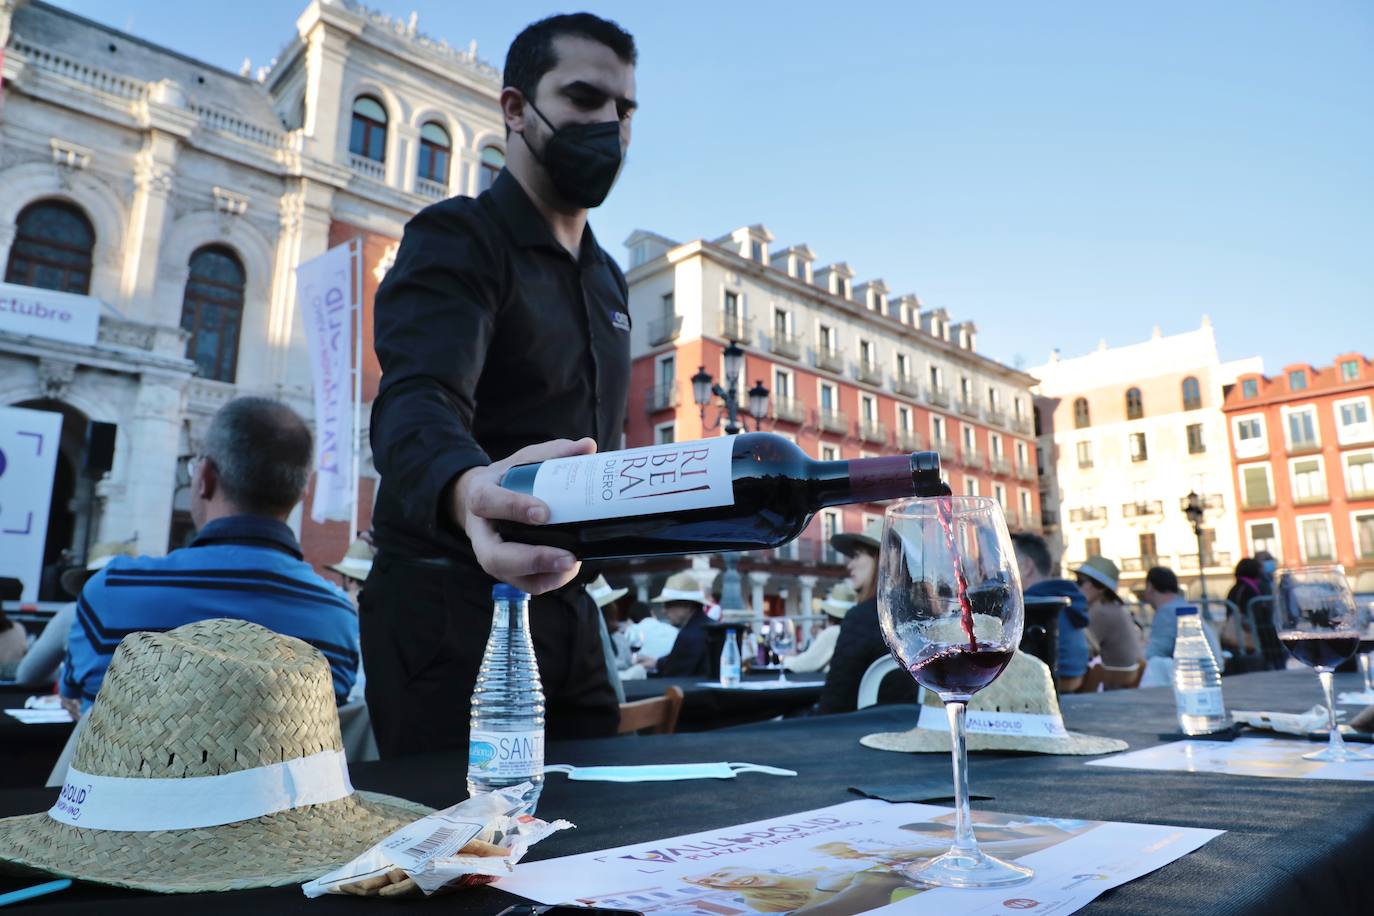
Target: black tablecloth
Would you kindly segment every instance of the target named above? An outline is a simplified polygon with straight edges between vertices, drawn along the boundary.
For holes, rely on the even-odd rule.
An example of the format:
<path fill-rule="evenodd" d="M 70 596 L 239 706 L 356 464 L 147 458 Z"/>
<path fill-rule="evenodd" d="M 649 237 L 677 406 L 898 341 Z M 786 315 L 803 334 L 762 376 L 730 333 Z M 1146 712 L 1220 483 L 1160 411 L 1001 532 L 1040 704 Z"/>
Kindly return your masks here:
<path fill-rule="evenodd" d="M 1183 859 L 1100 897 L 1085 911 L 1096 914 L 1368 913 L 1371 899 L 1370 863 L 1374 861 L 1374 788 L 1368 783 L 1274 779 L 1085 767 L 1086 758 L 976 753 L 971 764 L 972 786 L 996 798 L 974 806 L 996 811 L 1225 829 L 1229 831 Z M 765 723 L 706 734 L 631 738 L 550 744 L 548 761 L 587 764 L 736 760 L 784 766 L 800 772 L 794 779 L 750 774 L 732 780 L 642 784 L 570 783 L 564 776 L 550 775 L 540 805 L 541 815 L 569 818 L 579 829 L 558 833 L 533 851 L 530 858 L 544 858 L 716 828 L 853 800 L 847 786 L 932 780 L 949 775 L 948 754 L 894 755 L 861 747 L 857 740 L 868 732 L 908 728 L 916 716 L 910 706 L 885 706 L 845 715 Z M 338 897 L 308 901 L 293 887 L 226 894 L 162 897 L 82 887 L 32 902 L 33 909 L 114 914 L 285 912 L 358 914 L 385 903 Z M 1157 735 L 1175 726 L 1171 691 L 1162 688 L 1065 698 L 1064 713 L 1070 729 L 1125 738 L 1135 750 L 1157 743 Z M 353 767 L 357 787 L 397 793 L 433 805 L 450 804 L 462 795 L 456 756 L 432 755 Z M 1232 708 L 1302 711 L 1321 699 L 1316 678 L 1308 671 L 1257 673 L 1225 680 L 1226 699 Z M 514 898 L 488 888 L 415 905 L 447 912 L 496 913 Z M 52 791 L 0 792 L 0 814 L 42 811 L 52 802 Z M 1354 676 L 1337 676 L 1338 687 L 1357 689 Z M 3 878 L 0 892 L 18 884 Z"/>
<path fill-rule="evenodd" d="M 704 677 L 674 678 L 652 678 L 623 682 L 627 702 L 662 696 L 668 686 L 677 686 L 684 691 L 684 701 L 677 728 L 678 732 L 696 732 L 765 721 L 776 717 L 801 713 L 811 708 L 819 698 L 825 675 L 821 673 L 787 673 L 787 680 L 793 686 L 783 689 L 753 690 L 727 689 L 704 685 L 709 680 Z M 744 675 L 744 682 L 777 682 L 777 673 Z"/>
<path fill-rule="evenodd" d="M 10 715 L 0 712 L 0 789 L 43 785 L 74 727 L 73 723 L 24 724 Z M 0 709 L 22 708 L 27 697 L 43 692 L 25 688 L 5 687 L 0 689 Z"/>

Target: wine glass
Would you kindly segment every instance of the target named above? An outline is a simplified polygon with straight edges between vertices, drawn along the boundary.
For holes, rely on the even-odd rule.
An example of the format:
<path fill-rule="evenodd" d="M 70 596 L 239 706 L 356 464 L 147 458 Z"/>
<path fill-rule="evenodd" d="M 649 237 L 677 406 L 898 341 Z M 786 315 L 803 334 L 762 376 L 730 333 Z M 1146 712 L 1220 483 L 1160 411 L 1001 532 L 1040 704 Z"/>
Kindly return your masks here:
<path fill-rule="evenodd" d="M 969 809 L 965 720 L 967 701 L 998 677 L 1010 662 L 1023 632 L 1023 602 L 1018 573 L 1001 506 L 993 499 L 981 497 L 938 497 L 903 500 L 886 509 L 878 572 L 877 599 L 880 624 L 886 645 L 923 688 L 937 693 L 945 705 L 950 727 L 956 806 L 955 841 L 949 851 L 929 861 L 901 869 L 907 877 L 928 885 L 969 888 L 1002 887 L 1029 881 L 1033 870 L 984 854 L 976 844 Z"/>
<path fill-rule="evenodd" d="M 1374 694 L 1374 602 L 1368 602 L 1364 605 L 1362 615 L 1363 625 L 1361 629 L 1361 637 L 1358 649 L 1358 664 L 1363 678 L 1363 688 L 1366 693 Z"/>
<path fill-rule="evenodd" d="M 1303 755 L 1304 759 L 1328 762 L 1342 762 L 1368 759 L 1364 754 L 1346 749 L 1337 724 L 1334 710 L 1333 669 L 1354 654 L 1360 643 L 1361 621 L 1350 586 L 1340 565 L 1290 569 L 1282 572 L 1278 582 L 1275 621 L 1279 639 L 1291 654 L 1301 662 L 1316 670 L 1324 693 L 1328 710 L 1329 739 L 1327 748 Z"/>
<path fill-rule="evenodd" d="M 778 659 L 780 683 L 786 681 L 783 659 L 786 654 L 790 654 L 796 644 L 796 634 L 793 621 L 787 617 L 772 618 L 769 623 L 768 636 L 770 647 Z"/>

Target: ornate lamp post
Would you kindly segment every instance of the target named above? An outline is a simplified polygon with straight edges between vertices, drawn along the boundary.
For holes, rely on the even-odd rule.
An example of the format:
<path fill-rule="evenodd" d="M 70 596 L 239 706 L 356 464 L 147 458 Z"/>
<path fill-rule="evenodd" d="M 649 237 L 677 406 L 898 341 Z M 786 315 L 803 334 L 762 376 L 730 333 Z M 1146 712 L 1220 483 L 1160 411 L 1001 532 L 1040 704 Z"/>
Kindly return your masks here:
<path fill-rule="evenodd" d="M 1192 526 L 1197 540 L 1200 584 L 1202 600 L 1205 606 L 1208 599 L 1206 588 L 1205 570 L 1207 565 L 1207 558 L 1204 554 L 1204 548 L 1202 526 L 1205 510 L 1201 497 L 1194 491 L 1190 491 L 1185 501 L 1184 510 L 1185 514 Z"/>

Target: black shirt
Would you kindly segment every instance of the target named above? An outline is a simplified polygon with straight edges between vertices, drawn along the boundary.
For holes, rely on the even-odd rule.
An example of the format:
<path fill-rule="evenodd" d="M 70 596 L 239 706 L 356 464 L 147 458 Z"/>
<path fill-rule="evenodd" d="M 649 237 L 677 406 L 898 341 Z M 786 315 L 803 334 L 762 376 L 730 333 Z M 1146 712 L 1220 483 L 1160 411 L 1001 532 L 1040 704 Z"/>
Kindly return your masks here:
<path fill-rule="evenodd" d="M 818 712 L 826 714 L 855 711 L 857 705 L 859 687 L 865 673 L 871 664 L 890 652 L 882 636 L 875 599 L 870 598 L 851 607 L 843 619 L 817 707 Z M 883 680 L 879 693 L 879 702 L 914 702 L 917 687 L 909 674 L 899 669 Z"/>
<path fill-rule="evenodd" d="M 441 504 L 444 487 L 460 472 L 501 459 L 524 446 L 553 439 L 594 437 L 600 450 L 619 448 L 626 405 L 630 362 L 627 287 L 623 274 L 586 227 L 577 259 L 560 244 L 517 180 L 503 169 L 490 189 L 476 198 L 455 197 L 424 209 L 408 223 L 394 262 L 375 299 L 374 338 L 382 375 L 369 426 L 375 464 L 382 478 L 373 515 L 379 551 L 396 556 L 472 559 L 470 543 Z"/>
<path fill-rule="evenodd" d="M 708 676 L 710 668 L 708 649 L 709 640 L 707 626 L 710 618 L 698 608 L 680 629 L 669 654 L 658 660 L 656 670 L 658 675 L 666 677 Z"/>

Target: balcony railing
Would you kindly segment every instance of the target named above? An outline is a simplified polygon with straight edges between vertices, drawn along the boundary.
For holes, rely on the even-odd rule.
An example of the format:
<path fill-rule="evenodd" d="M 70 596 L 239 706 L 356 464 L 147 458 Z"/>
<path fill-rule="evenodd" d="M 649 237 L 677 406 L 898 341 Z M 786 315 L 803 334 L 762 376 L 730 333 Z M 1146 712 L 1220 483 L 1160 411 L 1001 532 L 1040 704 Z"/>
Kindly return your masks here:
<path fill-rule="evenodd" d="M 946 440 L 936 440 L 933 444 L 933 448 L 940 456 L 943 462 L 950 463 L 955 463 L 958 459 L 958 451 L 956 446 L 952 441 Z"/>
<path fill-rule="evenodd" d="M 855 373 L 856 379 L 862 383 L 877 386 L 881 386 L 883 382 L 883 374 L 882 370 L 875 366 L 861 362 L 857 365 Z"/>
<path fill-rule="evenodd" d="M 950 404 L 950 398 L 947 389 L 927 386 L 926 391 L 926 399 L 930 404 L 941 407 L 948 408 Z"/>
<path fill-rule="evenodd" d="M 1023 417 L 1012 416 L 1010 428 L 1016 433 L 1023 435 L 1031 435 L 1033 428 L 1032 423 L 1030 419 Z"/>
<path fill-rule="evenodd" d="M 1163 515 L 1162 502 L 1158 500 L 1152 501 L 1135 501 L 1123 503 L 1122 510 L 1123 516 L 1127 518 Z"/>
<path fill-rule="evenodd" d="M 350 154 L 350 165 L 353 171 L 372 180 L 384 183 L 386 178 L 386 172 L 384 163 L 356 154 Z"/>
<path fill-rule="evenodd" d="M 1012 468 L 1011 464 L 1005 457 L 994 457 L 990 461 L 990 469 L 994 474 L 1004 476 L 1011 476 L 1012 472 Z"/>
<path fill-rule="evenodd" d="M 646 411 L 651 414 L 676 407 L 679 403 L 676 383 L 670 383 L 652 386 L 646 391 Z"/>
<path fill-rule="evenodd" d="M 989 407 L 984 415 L 988 423 L 1002 427 L 1006 427 L 1007 423 L 1007 418 L 1005 412 L 998 408 Z"/>
<path fill-rule="evenodd" d="M 773 354 L 792 360 L 800 359 L 802 350 L 801 339 L 799 335 L 775 331 L 770 340 L 769 349 Z"/>
<path fill-rule="evenodd" d="M 981 409 L 976 401 L 961 398 L 958 404 L 958 411 L 964 415 L 976 419 L 980 417 L 981 413 Z"/>
<path fill-rule="evenodd" d="M 1015 472 L 1017 477 L 1024 481 L 1030 481 L 1036 477 L 1035 469 L 1025 464 L 1018 464 Z"/>
<path fill-rule="evenodd" d="M 1041 522 L 1043 528 L 1053 528 L 1059 524 L 1059 516 L 1056 511 L 1048 509 L 1042 509 L 1041 514 Z"/>
<path fill-rule="evenodd" d="M 1121 557 L 1121 572 L 1142 573 L 1155 566 L 1163 565 L 1159 556 L 1147 555 L 1135 557 Z"/>
<path fill-rule="evenodd" d="M 898 449 L 905 452 L 910 452 L 922 450 L 924 448 L 923 437 L 919 432 L 903 430 L 898 432 L 896 439 Z"/>
<path fill-rule="evenodd" d="M 1217 493 L 1209 494 L 1199 498 L 1205 510 L 1225 510 L 1225 498 L 1223 494 Z M 1188 506 L 1188 499 L 1185 497 L 1179 499 L 1179 507 L 1181 511 L 1186 511 Z"/>
<path fill-rule="evenodd" d="M 1207 554 L 1207 568 L 1217 568 L 1230 569 L 1232 564 L 1230 551 L 1212 551 Z M 1180 571 L 1199 571 L 1199 556 L 1196 552 L 1189 554 L 1181 554 L 1178 558 Z"/>
<path fill-rule="evenodd" d="M 649 323 L 649 346 L 657 346 L 677 339 L 680 335 L 683 319 L 681 315 L 666 315 Z"/>
<path fill-rule="evenodd" d="M 432 200 L 445 200 L 449 195 L 448 186 L 440 182 L 417 176 L 415 188 L 417 194 Z"/>
<path fill-rule="evenodd" d="M 849 430 L 848 416 L 843 411 L 820 409 L 818 413 L 818 426 L 824 431 L 833 433 L 846 434 Z"/>
<path fill-rule="evenodd" d="M 1320 444 L 1314 439 L 1308 439 L 1303 439 L 1295 440 L 1287 444 L 1287 450 L 1288 454 L 1305 454 L 1320 451 Z"/>
<path fill-rule="evenodd" d="M 842 373 L 844 369 L 844 355 L 842 349 L 833 349 L 817 348 L 815 355 L 815 364 L 818 369 L 834 373 Z"/>
<path fill-rule="evenodd" d="M 738 343 L 747 344 L 752 343 L 752 319 L 725 311 L 721 316 L 720 327 L 720 336 Z"/>
<path fill-rule="evenodd" d="M 1094 521 L 1104 521 L 1107 517 L 1107 511 L 1105 506 L 1096 506 L 1071 509 L 1069 515 L 1070 521 L 1076 523 Z"/>
<path fill-rule="evenodd" d="M 867 420 L 859 423 L 859 437 L 865 441 L 877 444 L 885 444 L 888 440 L 886 425 L 879 421 Z"/>
<path fill-rule="evenodd" d="M 964 466 L 969 468 L 980 469 L 985 466 L 985 456 L 975 448 L 968 448 L 966 447 L 962 449 L 960 461 Z"/>
<path fill-rule="evenodd" d="M 893 391 L 897 394 L 905 397 L 916 398 L 920 396 L 920 388 L 919 383 L 909 377 L 894 374 L 892 377 L 892 385 Z"/>
<path fill-rule="evenodd" d="M 772 397 L 773 417 L 779 421 L 801 425 L 805 422 L 807 413 L 805 405 L 798 399 L 787 397 Z"/>

